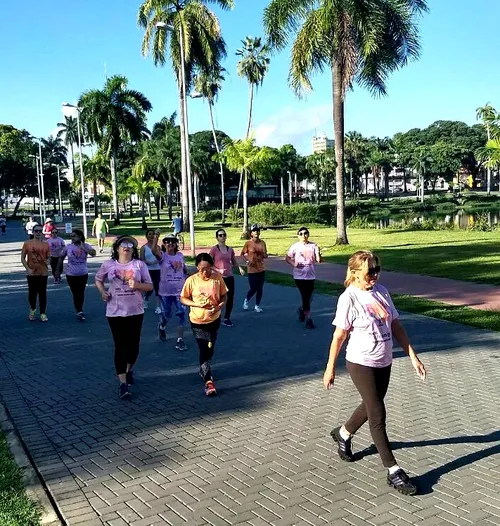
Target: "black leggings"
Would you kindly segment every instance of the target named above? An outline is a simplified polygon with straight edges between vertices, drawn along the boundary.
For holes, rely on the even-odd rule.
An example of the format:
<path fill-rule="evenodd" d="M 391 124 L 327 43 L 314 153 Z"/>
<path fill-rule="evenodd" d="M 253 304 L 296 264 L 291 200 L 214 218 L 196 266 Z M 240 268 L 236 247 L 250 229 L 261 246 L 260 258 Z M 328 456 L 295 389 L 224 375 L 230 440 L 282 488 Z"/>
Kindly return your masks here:
<path fill-rule="evenodd" d="M 192 331 L 197 342 L 199 349 L 200 377 L 201 376 L 205 382 L 212 379 L 211 368 L 211 360 L 214 354 L 216 340 L 221 321 L 220 318 L 207 324 L 196 324 L 191 322 Z"/>
<path fill-rule="evenodd" d="M 145 297 L 148 300 L 154 292 L 157 298 L 159 295 L 159 287 L 161 276 L 161 271 L 157 269 L 152 269 L 154 270 L 149 270 L 149 272 L 153 285 L 153 290 L 149 291 L 146 292 Z"/>
<path fill-rule="evenodd" d="M 54 277 L 55 278 L 59 277 L 58 267 L 59 265 L 59 257 L 50 257 L 50 264 L 53 278 Z"/>
<path fill-rule="evenodd" d="M 47 290 L 48 276 L 27 276 L 28 288 L 28 297 L 31 310 L 36 310 L 37 302 L 37 295 L 39 298 L 40 314 L 45 314 L 47 305 Z"/>
<path fill-rule="evenodd" d="M 386 432 L 386 412 L 384 400 L 389 384 L 391 369 L 391 365 L 381 368 L 376 368 L 356 364 L 346 361 L 347 370 L 355 386 L 361 395 L 362 402 L 356 409 L 345 425 L 346 430 L 351 434 L 355 434 L 368 419 L 371 436 L 382 460 L 383 465 L 389 468 L 396 464 Z"/>
<path fill-rule="evenodd" d="M 303 311 L 309 312 L 311 308 L 311 302 L 315 284 L 315 280 L 303 280 L 295 279 L 296 285 L 301 295 L 302 303 L 302 307 Z"/>
<path fill-rule="evenodd" d="M 260 272 L 248 274 L 248 278 L 250 290 L 248 292 L 246 298 L 248 302 L 256 293 L 256 305 L 260 305 L 263 293 L 263 288 L 265 280 L 265 271 Z"/>
<path fill-rule="evenodd" d="M 228 290 L 227 294 L 227 298 L 225 312 L 225 319 L 230 319 L 234 303 L 235 285 L 235 280 L 233 276 L 228 277 L 224 277 L 223 279 L 225 283 Z"/>
<path fill-rule="evenodd" d="M 80 276 L 74 276 L 66 275 L 67 281 L 72 293 L 73 297 L 73 302 L 77 313 L 82 312 L 85 296 L 85 291 L 88 279 L 88 274 Z"/>
<path fill-rule="evenodd" d="M 117 375 L 124 374 L 127 372 L 127 365 L 134 365 L 138 358 L 141 334 L 144 314 L 121 317 L 107 317 L 108 323 L 110 327 L 114 342 L 114 362 Z"/>

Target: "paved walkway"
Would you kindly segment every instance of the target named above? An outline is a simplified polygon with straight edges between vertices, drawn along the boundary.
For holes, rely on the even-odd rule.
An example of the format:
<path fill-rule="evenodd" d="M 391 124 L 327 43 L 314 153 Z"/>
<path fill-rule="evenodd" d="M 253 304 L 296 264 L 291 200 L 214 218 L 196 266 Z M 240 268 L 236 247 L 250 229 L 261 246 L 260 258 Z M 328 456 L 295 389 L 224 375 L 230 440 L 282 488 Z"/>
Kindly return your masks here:
<path fill-rule="evenodd" d="M 237 278 L 236 328 L 221 330 L 213 369 L 221 396 L 206 400 L 197 372 L 195 342 L 189 333 L 186 338 L 189 348 L 185 353 L 176 353 L 172 335 L 164 345 L 157 340 L 154 312 L 147 311 L 133 400 L 118 401 L 112 361 L 111 339 L 102 304 L 94 288 L 87 288 L 86 324 L 75 322 L 68 286 L 49 284 L 49 323 L 28 322 L 25 279 L 19 261 L 20 242 L 11 241 L 0 244 L 0 318 L 3 324 L 0 345 L 0 395 L 68 525 L 72 526 L 241 525 L 255 526 L 358 525 L 500 525 L 500 498 L 498 492 L 500 465 L 500 334 L 407 314 L 402 318 L 430 373 L 425 385 L 413 373 L 409 361 L 396 351 L 388 399 L 389 431 L 399 462 L 416 477 L 423 494 L 413 498 L 401 496 L 386 486 L 384 470 L 372 447 L 368 427 L 361 430 L 354 443 L 360 461 L 350 465 L 338 460 L 329 430 L 347 417 L 359 399 L 342 366 L 334 390 L 326 391 L 320 385 L 331 333 L 331 321 L 336 302 L 330 297 L 317 295 L 313 304 L 317 330 L 307 331 L 294 319 L 298 295 L 294 288 L 266 285 L 262 315 L 239 310 L 246 282 Z M 92 273 L 105 258 L 97 257 L 92 265 Z"/>

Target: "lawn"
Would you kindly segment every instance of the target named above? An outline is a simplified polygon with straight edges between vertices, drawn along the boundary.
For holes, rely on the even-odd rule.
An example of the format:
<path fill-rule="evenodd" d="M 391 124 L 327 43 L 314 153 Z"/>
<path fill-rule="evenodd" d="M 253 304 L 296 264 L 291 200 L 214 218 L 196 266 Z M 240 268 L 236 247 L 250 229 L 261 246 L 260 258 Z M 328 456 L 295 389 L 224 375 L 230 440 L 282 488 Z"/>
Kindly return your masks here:
<path fill-rule="evenodd" d="M 6 442 L 4 436 L 0 434 L 0 526 L 38 526 L 40 523 L 40 513 L 36 504 L 26 496 L 23 485 L 22 477 L 22 473 L 13 460 Z"/>

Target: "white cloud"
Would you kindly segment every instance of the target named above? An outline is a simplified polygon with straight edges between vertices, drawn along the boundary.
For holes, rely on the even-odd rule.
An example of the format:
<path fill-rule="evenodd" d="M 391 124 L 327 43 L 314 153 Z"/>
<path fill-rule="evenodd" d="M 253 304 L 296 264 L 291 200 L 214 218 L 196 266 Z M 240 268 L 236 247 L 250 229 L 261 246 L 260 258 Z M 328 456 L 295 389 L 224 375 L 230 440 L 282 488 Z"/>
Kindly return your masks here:
<path fill-rule="evenodd" d="M 298 110 L 292 106 L 288 106 L 283 108 L 276 113 L 270 116 L 256 126 L 254 131 L 257 144 L 275 147 L 279 147 L 284 144 L 293 144 L 300 153 L 305 154 L 311 153 L 311 139 L 316 134 L 320 135 L 332 129 L 332 104 L 321 105 L 306 107 Z M 333 133 L 327 133 L 329 137 Z"/>

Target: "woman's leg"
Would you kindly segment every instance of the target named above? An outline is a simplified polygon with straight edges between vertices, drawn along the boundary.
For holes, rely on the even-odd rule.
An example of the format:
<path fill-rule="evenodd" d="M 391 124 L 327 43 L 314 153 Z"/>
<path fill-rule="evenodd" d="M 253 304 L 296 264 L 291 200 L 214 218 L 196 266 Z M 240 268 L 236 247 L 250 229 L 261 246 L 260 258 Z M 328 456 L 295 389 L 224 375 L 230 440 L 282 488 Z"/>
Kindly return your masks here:
<path fill-rule="evenodd" d="M 249 301 L 257 292 L 258 278 L 258 274 L 261 274 L 259 273 L 249 273 L 248 276 L 249 290 L 246 296 L 246 300 Z"/>
<path fill-rule="evenodd" d="M 58 278 L 57 267 L 58 269 L 59 258 L 57 257 L 51 257 L 50 259 L 50 263 L 52 274 L 52 275 L 56 280 Z"/>
<path fill-rule="evenodd" d="M 108 323 L 110 327 L 114 343 L 114 361 L 116 373 L 121 383 L 126 383 L 127 361 L 127 342 L 129 338 L 129 317 L 107 317 Z"/>
<path fill-rule="evenodd" d="M 46 314 L 47 302 L 47 292 L 48 276 L 37 276 L 38 286 L 38 291 L 40 310 L 40 315 Z"/>
<path fill-rule="evenodd" d="M 127 339 L 128 343 L 127 348 L 128 349 L 126 361 L 127 360 L 126 372 L 132 371 L 132 370 L 138 358 L 140 346 L 140 343 L 144 314 L 139 314 L 132 316 L 127 316 L 127 322 L 128 332 Z"/>
<path fill-rule="evenodd" d="M 235 280 L 233 276 L 223 278 L 228 290 L 227 295 L 227 300 L 225 310 L 225 319 L 230 319 L 234 303 L 235 284 Z"/>
<path fill-rule="evenodd" d="M 265 272 L 261 272 L 254 274 L 257 278 L 257 283 L 256 288 L 257 286 L 256 299 L 256 306 L 259 306 L 261 302 L 263 294 L 263 289 L 265 281 Z"/>
<path fill-rule="evenodd" d="M 195 324 L 191 323 L 194 336 L 197 342 L 199 349 L 200 377 L 201 376 L 205 382 L 212 380 L 211 367 L 211 360 L 214 354 L 216 340 L 217 338 L 217 332 L 220 326 L 220 318 L 209 324 Z"/>
<path fill-rule="evenodd" d="M 389 385 L 391 366 L 380 368 L 369 367 L 356 364 L 347 361 L 347 369 L 355 386 L 360 394 L 363 402 L 354 412 L 351 417 L 346 423 L 344 427 L 348 433 L 352 435 L 368 420 L 373 440 L 382 460 L 383 465 L 389 468 L 396 464 L 386 432 L 386 412 L 384 399 Z"/>
<path fill-rule="evenodd" d="M 30 308 L 33 312 L 34 311 L 36 310 L 37 302 L 37 285 L 36 280 L 37 276 L 27 276 L 28 290 L 28 297 Z"/>
<path fill-rule="evenodd" d="M 84 303 L 85 297 L 86 286 L 88 281 L 88 274 L 82 276 L 77 276 L 78 280 L 77 281 L 77 295 L 75 299 L 75 307 L 77 312 L 82 312 Z"/>

